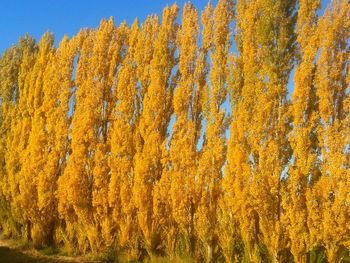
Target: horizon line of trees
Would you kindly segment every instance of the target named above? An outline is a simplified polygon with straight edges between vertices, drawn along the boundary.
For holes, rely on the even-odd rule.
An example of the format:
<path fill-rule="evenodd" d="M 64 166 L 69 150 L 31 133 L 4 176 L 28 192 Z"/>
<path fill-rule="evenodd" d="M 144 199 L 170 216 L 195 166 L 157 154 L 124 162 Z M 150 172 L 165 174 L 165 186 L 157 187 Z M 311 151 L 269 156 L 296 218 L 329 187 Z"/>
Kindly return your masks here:
<path fill-rule="evenodd" d="M 70 39 L 65 36 L 56 48 L 52 33 L 45 33 L 38 43 L 27 34 L 0 56 L 0 229 L 2 236 L 30 240 L 38 247 L 57 246 L 72 254 L 101 253 L 109 249 L 132 260 L 141 260 L 158 256 L 185 257 L 212 262 L 345 262 L 349 260 L 350 232 L 350 2 L 346 0 L 332 0 L 323 15 L 318 15 L 321 0 L 218 0 L 214 8 L 210 2 L 201 13 L 189 2 L 184 5 L 180 19 L 177 4 L 164 8 L 162 16 L 150 15 L 141 25 L 137 19 L 130 27 L 125 22 L 116 27 L 112 19 L 101 21 L 98 29 L 83 29 Z M 292 96 L 288 96 L 288 84 L 293 76 Z"/>

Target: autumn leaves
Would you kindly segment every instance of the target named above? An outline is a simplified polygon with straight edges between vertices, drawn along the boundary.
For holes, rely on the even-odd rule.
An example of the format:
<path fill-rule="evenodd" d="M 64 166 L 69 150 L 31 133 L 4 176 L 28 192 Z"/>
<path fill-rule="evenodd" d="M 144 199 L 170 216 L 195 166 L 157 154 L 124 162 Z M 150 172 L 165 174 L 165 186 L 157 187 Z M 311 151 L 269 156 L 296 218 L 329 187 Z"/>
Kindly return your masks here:
<path fill-rule="evenodd" d="M 288 262 L 292 256 L 295 262 L 306 262 L 314 251 L 325 251 L 329 262 L 338 262 L 349 246 L 349 109 L 349 70 L 350 3 L 345 0 L 334 0 L 322 16 L 316 16 L 320 5 L 318 0 L 283 1 L 261 0 L 219 0 L 214 8 L 210 2 L 200 15 L 190 2 L 184 5 L 181 21 L 178 17 L 179 8 L 175 5 L 164 8 L 162 17 L 150 16 L 141 24 L 136 20 L 130 27 L 124 23 L 116 27 L 111 19 L 102 21 L 98 29 L 84 29 L 71 39 L 65 37 L 56 49 L 52 34 L 45 34 L 37 45 L 30 36 L 22 37 L 18 44 L 5 51 L 0 60 L 0 161 L 1 231 L 5 236 L 30 239 L 38 246 L 55 245 L 72 253 L 101 253 L 113 247 L 117 256 L 125 255 L 130 259 L 159 256 L 188 256 L 209 261 Z M 295 68 L 292 98 L 288 97 L 288 83 Z M 228 115 L 227 98 L 231 108 Z M 229 139 L 225 134 L 229 128 Z"/>

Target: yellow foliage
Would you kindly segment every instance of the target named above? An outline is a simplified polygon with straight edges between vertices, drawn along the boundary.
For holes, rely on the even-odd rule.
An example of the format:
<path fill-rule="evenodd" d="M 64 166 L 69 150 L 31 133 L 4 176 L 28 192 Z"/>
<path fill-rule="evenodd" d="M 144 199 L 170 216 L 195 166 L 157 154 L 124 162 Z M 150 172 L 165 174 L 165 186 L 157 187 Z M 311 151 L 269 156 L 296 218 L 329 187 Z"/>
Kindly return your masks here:
<path fill-rule="evenodd" d="M 350 49 L 350 4 L 348 0 L 332 0 L 323 15 L 319 13 L 320 0 L 218 0 L 215 7 L 209 2 L 200 16 L 194 5 L 187 2 L 182 11 L 182 17 L 178 18 L 179 7 L 175 4 L 164 9 L 161 17 L 152 14 L 140 24 L 137 18 L 131 26 L 124 22 L 116 27 L 112 18 L 102 21 L 97 29 L 83 29 L 71 39 L 65 36 L 56 48 L 52 33 L 45 33 L 38 44 L 27 34 L 0 56 L 0 231 L 4 236 L 25 239 L 37 246 L 56 246 L 68 253 L 90 253 L 137 261 L 155 260 L 165 256 L 174 262 L 190 257 L 195 261 L 220 262 L 290 262 L 292 255 L 295 262 L 308 262 L 325 252 L 328 262 L 346 262 L 350 247 L 349 171 L 350 167 Z"/>

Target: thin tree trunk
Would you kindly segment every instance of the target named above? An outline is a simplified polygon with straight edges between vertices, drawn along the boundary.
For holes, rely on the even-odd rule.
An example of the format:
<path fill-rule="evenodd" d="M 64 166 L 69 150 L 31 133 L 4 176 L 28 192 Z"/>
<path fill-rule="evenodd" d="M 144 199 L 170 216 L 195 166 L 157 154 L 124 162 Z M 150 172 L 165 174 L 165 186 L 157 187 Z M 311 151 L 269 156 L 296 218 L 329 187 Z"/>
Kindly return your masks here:
<path fill-rule="evenodd" d="M 213 249 L 212 244 L 208 244 L 207 247 L 207 263 L 212 263 L 212 257 Z"/>

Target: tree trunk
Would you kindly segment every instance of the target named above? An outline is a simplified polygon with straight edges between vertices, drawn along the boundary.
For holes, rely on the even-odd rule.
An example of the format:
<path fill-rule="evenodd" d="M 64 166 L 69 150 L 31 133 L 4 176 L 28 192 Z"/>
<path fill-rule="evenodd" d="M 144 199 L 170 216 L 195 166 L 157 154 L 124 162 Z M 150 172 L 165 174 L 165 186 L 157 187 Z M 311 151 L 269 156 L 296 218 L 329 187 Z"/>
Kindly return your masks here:
<path fill-rule="evenodd" d="M 207 247 L 207 263 L 212 263 L 212 257 L 213 249 L 212 244 L 208 244 Z"/>
<path fill-rule="evenodd" d="M 231 252 L 232 252 L 231 249 L 227 249 L 227 250 L 224 254 L 225 261 L 226 263 L 230 263 L 235 262 L 233 256 Z"/>
<path fill-rule="evenodd" d="M 272 257 L 273 255 L 272 262 L 275 263 L 279 263 L 280 261 L 280 259 L 277 251 L 273 251 Z"/>
<path fill-rule="evenodd" d="M 26 238 L 29 242 L 30 241 L 32 240 L 31 231 L 31 222 L 28 220 L 26 223 Z"/>
<path fill-rule="evenodd" d="M 306 263 L 307 261 L 307 255 L 305 254 L 299 254 L 295 260 L 296 263 Z"/>
<path fill-rule="evenodd" d="M 339 262 L 338 254 L 338 250 L 339 250 L 337 245 L 331 245 L 326 247 L 326 254 L 328 262 L 337 263 Z"/>

